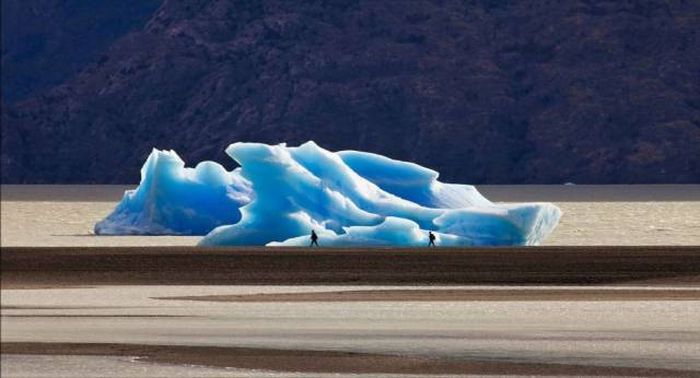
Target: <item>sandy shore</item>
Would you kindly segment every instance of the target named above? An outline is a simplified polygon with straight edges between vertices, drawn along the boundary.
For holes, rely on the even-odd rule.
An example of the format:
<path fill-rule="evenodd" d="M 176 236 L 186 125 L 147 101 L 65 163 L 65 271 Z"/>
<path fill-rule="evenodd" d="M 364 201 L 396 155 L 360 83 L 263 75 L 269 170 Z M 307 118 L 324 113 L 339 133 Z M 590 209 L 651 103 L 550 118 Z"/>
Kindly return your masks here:
<path fill-rule="evenodd" d="M 209 249 L 190 247 L 25 248 L 5 247 L 0 250 L 3 331 L 1 353 L 16 367 L 19 355 L 137 357 L 147 362 L 307 373 L 544 375 L 595 376 L 698 376 L 694 350 L 697 346 L 696 308 L 700 294 L 700 247 L 564 247 L 441 249 L 346 249 L 241 248 Z M 253 287 L 225 285 L 262 285 Z M 491 285 L 474 287 L 455 285 Z"/>
<path fill-rule="evenodd" d="M 476 374 L 555 375 L 648 376 L 683 377 L 695 376 L 696 372 L 661 369 L 548 364 L 476 361 L 362 353 L 243 348 L 196 346 L 125 344 L 74 343 L 32 343 L 11 342 L 0 344 L 2 354 L 78 355 L 109 356 L 135 356 L 151 362 L 183 364 L 313 373 L 330 372 L 334 373 L 395 374 Z"/>
<path fill-rule="evenodd" d="M 190 247 L 98 248 L 33 248 L 9 247 L 0 249 L 3 288 L 141 284 L 196 285 L 226 285 L 249 284 L 281 285 L 342 284 L 377 285 L 385 284 L 408 285 L 536 285 L 571 285 L 652 283 L 656 285 L 697 285 L 700 281 L 700 246 L 692 247 L 547 247 L 525 248 L 423 249 L 319 249 L 271 248 L 210 249 Z"/>

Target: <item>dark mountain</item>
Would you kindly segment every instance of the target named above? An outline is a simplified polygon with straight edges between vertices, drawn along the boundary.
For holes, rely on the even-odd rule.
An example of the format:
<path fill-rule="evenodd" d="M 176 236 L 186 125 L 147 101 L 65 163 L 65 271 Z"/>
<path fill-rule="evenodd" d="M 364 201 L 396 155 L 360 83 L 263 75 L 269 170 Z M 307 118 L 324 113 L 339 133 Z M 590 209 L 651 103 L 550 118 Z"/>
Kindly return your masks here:
<path fill-rule="evenodd" d="M 59 84 L 78 73 L 93 59 L 120 37 L 132 29 L 142 27 L 162 2 L 162 0 L 124 0 L 114 1 L 92 0 L 2 0 L 2 94 L 5 101 L 11 103 L 25 98 L 42 89 Z"/>
<path fill-rule="evenodd" d="M 503 0 L 293 0 L 166 0 L 144 25 L 111 43 L 82 72 L 50 90 L 2 108 L 2 182 L 76 183 L 80 182 L 136 183 L 139 168 L 152 147 L 176 149 L 189 163 L 211 158 L 232 166 L 222 150 L 233 141 L 287 142 L 293 144 L 312 139 L 329 149 L 362 149 L 417 162 L 441 171 L 445 180 L 475 183 L 681 183 L 700 181 L 700 2 L 689 0 L 618 0 L 525 1 Z M 10 67 L 3 67 L 3 75 L 14 75 Z"/>

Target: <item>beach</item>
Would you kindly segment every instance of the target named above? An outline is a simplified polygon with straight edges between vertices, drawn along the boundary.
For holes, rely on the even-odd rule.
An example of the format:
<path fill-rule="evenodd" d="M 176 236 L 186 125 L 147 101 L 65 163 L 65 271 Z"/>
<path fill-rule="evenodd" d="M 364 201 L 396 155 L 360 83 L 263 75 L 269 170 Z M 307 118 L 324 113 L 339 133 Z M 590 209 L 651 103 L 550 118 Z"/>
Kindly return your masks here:
<path fill-rule="evenodd" d="M 89 285 L 240 285 L 244 284 L 275 285 L 355 284 L 366 285 L 398 284 L 407 285 L 571 285 L 653 283 L 659 285 L 679 284 L 694 285 L 700 283 L 700 247 L 540 247 L 524 248 L 347 249 L 266 248 L 130 247 L 64 247 L 42 248 L 4 247 L 1 255 L 3 288 L 59 287 Z"/>
<path fill-rule="evenodd" d="M 91 225 L 113 208 L 124 187 L 72 188 L 3 187 L 1 268 L 2 376 L 111 376 L 230 377 L 383 376 L 648 376 L 691 377 L 700 375 L 700 238 L 695 186 L 648 187 L 630 190 L 603 188 L 587 190 L 566 188 L 517 190 L 493 187 L 490 196 L 501 201 L 538 201 L 550 196 L 565 212 L 562 224 L 545 246 L 521 248 L 308 249 L 304 248 L 195 248 L 198 237 L 103 237 L 91 235 Z"/>
<path fill-rule="evenodd" d="M 559 247 L 479 249 L 362 250 L 296 249 L 202 249 L 189 247 L 99 248 L 7 248 L 2 249 L 2 352 L 5 372 L 26 376 L 41 376 L 41 358 L 55 357 L 51 362 L 76 375 L 84 365 L 118 370 L 136 363 L 149 365 L 146 375 L 283 377 L 306 373 L 355 376 L 434 375 L 512 375 L 697 376 L 700 366 L 700 247 Z"/>
<path fill-rule="evenodd" d="M 659 376 L 696 376 L 700 370 L 700 288 L 684 285 L 625 285 L 567 286 L 401 285 L 129 285 L 131 284 L 2 290 L 2 354 L 8 363 L 2 366 L 30 373 L 38 367 L 21 365 L 28 356 L 55 356 L 59 365 L 66 359 L 92 357 L 81 364 L 100 364 L 104 356 L 131 358 L 156 368 L 176 365 L 242 369 L 247 375 L 262 369 L 260 376 L 284 376 L 285 372 L 377 376 L 399 374 L 445 374 Z M 238 376 L 238 372 L 219 370 L 220 376 Z"/>

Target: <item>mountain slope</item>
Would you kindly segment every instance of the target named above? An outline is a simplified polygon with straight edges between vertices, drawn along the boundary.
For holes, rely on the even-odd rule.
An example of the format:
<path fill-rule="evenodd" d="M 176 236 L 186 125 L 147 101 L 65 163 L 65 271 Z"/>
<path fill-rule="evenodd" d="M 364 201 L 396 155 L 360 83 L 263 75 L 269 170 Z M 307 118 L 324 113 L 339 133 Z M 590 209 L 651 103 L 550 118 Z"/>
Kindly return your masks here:
<path fill-rule="evenodd" d="M 689 1 L 607 1 L 527 2 L 482 0 L 390 1 L 348 0 L 287 2 L 283 1 L 203 0 L 184 2 L 166 0 L 141 30 L 130 33 L 109 47 L 101 58 L 72 79 L 46 93 L 3 109 L 2 182 L 136 182 L 139 166 L 153 147 L 176 149 L 188 163 L 211 158 L 230 165 L 222 150 L 233 141 L 286 142 L 294 144 L 312 139 L 328 149 L 363 149 L 417 162 L 442 172 L 443 180 L 476 183 L 632 183 L 700 181 L 700 46 L 698 32 L 700 3 Z"/>
<path fill-rule="evenodd" d="M 4 101 L 10 103 L 24 99 L 41 90 L 59 84 L 78 73 L 92 60 L 116 40 L 131 30 L 141 28 L 162 2 L 161 0 L 126 0 L 114 1 L 92 0 L 3 0 L 2 5 L 2 93 Z"/>

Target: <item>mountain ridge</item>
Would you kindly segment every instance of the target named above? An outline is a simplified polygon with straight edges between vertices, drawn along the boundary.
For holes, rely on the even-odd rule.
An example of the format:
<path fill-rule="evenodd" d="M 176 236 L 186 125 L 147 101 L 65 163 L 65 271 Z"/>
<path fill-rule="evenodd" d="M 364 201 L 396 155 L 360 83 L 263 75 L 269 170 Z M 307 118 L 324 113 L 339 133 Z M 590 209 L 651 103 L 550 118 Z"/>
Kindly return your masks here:
<path fill-rule="evenodd" d="M 205 0 L 182 2 L 165 0 L 144 25 L 116 40 L 78 74 L 58 86 L 2 108 L 2 183 L 137 183 L 140 166 L 153 147 L 175 149 L 190 166 L 209 158 L 233 167 L 223 150 L 230 142 L 243 141 L 298 144 L 310 139 L 331 150 L 360 149 L 418 163 L 439 171 L 443 180 L 474 183 L 691 183 L 700 181 L 700 59 L 697 27 L 700 23 L 700 3 L 677 1 L 608 1 L 596 0 L 526 4 L 514 1 L 465 0 L 386 2 L 343 0 L 316 2 Z"/>

